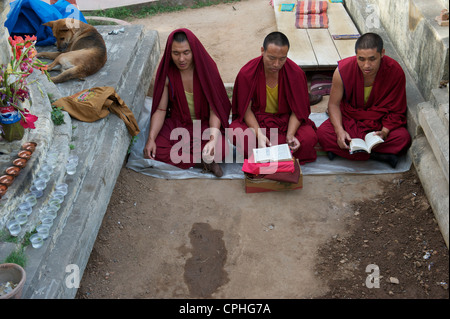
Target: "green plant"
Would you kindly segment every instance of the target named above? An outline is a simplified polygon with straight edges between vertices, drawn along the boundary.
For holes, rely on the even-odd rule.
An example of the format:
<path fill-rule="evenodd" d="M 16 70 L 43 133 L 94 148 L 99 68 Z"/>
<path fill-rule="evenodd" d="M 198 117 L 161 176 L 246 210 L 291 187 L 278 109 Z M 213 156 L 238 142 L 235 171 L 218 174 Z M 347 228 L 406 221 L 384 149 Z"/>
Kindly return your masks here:
<path fill-rule="evenodd" d="M 24 248 L 32 243 L 30 241 L 29 239 L 33 234 L 37 233 L 36 229 L 34 229 L 34 230 L 30 232 L 26 232 L 22 240 L 22 247 Z"/>
<path fill-rule="evenodd" d="M 127 154 L 130 154 L 132 146 L 137 142 L 138 138 L 138 136 L 133 136 L 130 142 L 127 152 Z"/>
<path fill-rule="evenodd" d="M 17 243 L 17 237 L 12 236 L 5 230 L 0 230 L 0 242 L 8 242 Z"/>
<path fill-rule="evenodd" d="M 75 145 L 73 144 L 69 144 L 69 146 L 70 150 L 74 150 L 75 149 Z"/>
<path fill-rule="evenodd" d="M 102 25 L 117 25 L 117 23 L 115 22 L 110 21 L 106 21 L 91 19 L 86 19 L 88 24 L 95 26 Z"/>
<path fill-rule="evenodd" d="M 19 265 L 24 268 L 25 268 L 27 262 L 27 258 L 24 252 L 24 249 L 22 248 L 20 249 L 18 249 L 10 253 L 3 262 L 6 263 L 14 263 Z"/>
<path fill-rule="evenodd" d="M 61 125 L 65 123 L 64 119 L 64 115 L 62 111 L 60 110 L 63 108 L 59 107 L 52 106 L 51 118 L 54 124 L 57 125 Z"/>
<path fill-rule="evenodd" d="M 54 101 L 56 101 L 56 100 L 53 94 L 51 93 L 47 93 L 48 98 L 52 104 Z"/>
<path fill-rule="evenodd" d="M 89 13 L 89 15 L 119 19 L 123 20 L 127 20 L 135 18 L 144 18 L 158 14 L 179 11 L 189 8 L 187 6 L 181 5 L 172 5 L 168 4 L 152 3 L 153 4 L 139 6 L 135 8 L 123 7 L 107 9 L 108 10 L 99 10 Z M 197 1 L 190 7 L 193 9 L 200 8 L 213 5 L 220 3 L 230 3 L 239 2 L 240 0 L 219 0 L 215 1 Z"/>
<path fill-rule="evenodd" d="M 25 39 L 19 36 L 8 37 L 8 41 L 11 49 L 11 58 L 9 62 L 0 66 L 0 104 L 3 106 L 10 106 L 16 109 L 20 117 L 20 124 L 25 128 L 35 129 L 34 123 L 38 118 L 22 107 L 20 103 L 30 99 L 29 91 L 30 92 L 27 79 L 33 72 L 34 69 L 39 69 L 49 77 L 47 70 L 47 66 L 37 58 L 37 52 L 35 48 L 35 44 L 38 39 L 34 36 L 25 36 Z"/>

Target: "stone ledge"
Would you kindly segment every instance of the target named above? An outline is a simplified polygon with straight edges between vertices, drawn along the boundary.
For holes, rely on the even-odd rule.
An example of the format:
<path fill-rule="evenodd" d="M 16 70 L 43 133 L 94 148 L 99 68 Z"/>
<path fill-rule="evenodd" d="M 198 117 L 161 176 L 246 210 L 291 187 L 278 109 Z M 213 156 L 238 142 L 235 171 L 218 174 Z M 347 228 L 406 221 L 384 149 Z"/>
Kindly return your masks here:
<path fill-rule="evenodd" d="M 420 135 L 415 138 L 409 151 L 425 192 L 432 208 L 447 247 L 449 247 L 449 186 L 448 182 L 439 169 L 436 169 L 439 165 L 429 144 L 426 137 L 424 135 Z"/>
<path fill-rule="evenodd" d="M 51 105 L 48 97 L 43 93 L 41 84 L 47 82 L 46 77 L 38 72 L 34 72 L 29 79 L 30 83 L 30 93 L 32 105 L 28 107 L 32 113 L 38 116 L 38 121 L 35 122 L 36 129 L 27 129 L 23 139 L 19 141 L 9 142 L 0 142 L 0 147 L 4 150 L 5 147 L 9 148 L 9 153 L 2 155 L 5 159 L 0 162 L 0 167 L 3 172 L 6 166 L 10 166 L 18 151 L 23 143 L 30 141 L 36 142 L 37 146 L 26 166 L 21 171 L 0 202 L 0 229 L 4 227 L 5 223 L 12 218 L 14 211 L 21 202 L 23 195 L 29 192 L 29 188 L 45 159 L 50 149 L 54 147 L 57 141 L 63 141 L 67 148 L 66 153 L 60 147 L 60 160 L 63 161 L 67 156 L 71 134 L 71 121 L 70 116 L 66 115 L 65 120 L 66 124 L 56 127 L 51 120 Z M 37 219 L 30 215 L 31 219 L 27 223 L 18 236 L 21 237 L 28 231 L 32 230 L 36 225 Z M 38 199 L 38 205 L 43 204 L 43 199 Z M 56 176 L 56 172 L 52 174 Z"/>
<path fill-rule="evenodd" d="M 25 251 L 29 262 L 26 267 L 27 277 L 22 298 L 42 299 L 75 298 L 77 289 L 66 284 L 66 266 L 73 264 L 78 266 L 80 279 L 81 278 L 93 247 L 119 173 L 125 159 L 131 138 L 123 122 L 116 116 L 111 114 L 105 118 L 92 123 L 85 123 L 72 118 L 70 124 L 70 142 L 76 146 L 74 150 L 80 159 L 75 176 L 62 176 L 69 186 L 69 190 L 54 222 L 50 236 L 38 250 L 28 246 Z M 108 62 L 101 71 L 83 81 L 74 81 L 58 84 L 55 89 L 50 82 L 41 83 L 44 93 L 52 92 L 55 98 L 67 96 L 87 88 L 102 86 L 112 86 L 137 117 L 144 105 L 145 96 L 150 85 L 151 77 L 156 68 L 160 52 L 158 35 L 156 31 L 145 31 L 142 25 L 125 26 L 124 36 L 105 36 L 112 26 L 101 26 L 97 28 L 105 38 L 108 50 Z M 69 135 L 62 134 L 66 139 L 59 142 L 54 138 L 51 148 L 69 153 L 68 143 Z"/>
<path fill-rule="evenodd" d="M 430 103 L 434 104 L 433 105 L 437 110 L 438 115 L 439 117 L 442 121 L 445 126 L 447 131 L 449 130 L 449 96 L 448 85 L 447 88 L 443 88 L 433 89 L 432 92 Z"/>
<path fill-rule="evenodd" d="M 447 181 L 449 181 L 449 133 L 442 122 L 433 106 L 428 102 L 419 104 L 419 122 L 424 132 L 429 144 L 442 171 Z"/>

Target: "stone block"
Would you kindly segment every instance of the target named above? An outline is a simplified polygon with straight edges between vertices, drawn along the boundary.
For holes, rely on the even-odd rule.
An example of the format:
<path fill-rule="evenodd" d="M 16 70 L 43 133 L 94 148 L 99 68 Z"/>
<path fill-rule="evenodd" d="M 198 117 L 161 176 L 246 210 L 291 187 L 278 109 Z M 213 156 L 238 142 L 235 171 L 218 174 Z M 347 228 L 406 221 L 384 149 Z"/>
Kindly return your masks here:
<path fill-rule="evenodd" d="M 449 180 L 449 133 L 447 128 L 447 130 L 439 117 L 435 109 L 428 101 L 419 105 L 419 122 L 439 165 L 436 169 L 440 169 L 448 183 Z"/>
<path fill-rule="evenodd" d="M 66 265 L 77 265 L 81 277 L 88 261 L 118 176 L 124 162 L 131 138 L 123 122 L 113 113 L 105 118 L 91 123 L 71 119 L 71 131 L 76 153 L 80 158 L 76 174 L 66 178 L 70 191 L 66 196 L 67 202 L 59 211 L 50 240 L 38 250 L 26 248 L 30 263 L 26 269 L 29 278 L 24 288 L 23 297 L 37 299 L 74 298 L 77 290 L 66 284 Z M 157 31 L 145 31 L 142 25 L 125 26 L 123 37 L 116 35 L 107 36 L 108 31 L 117 27 L 111 26 L 102 26 L 98 29 L 104 37 L 108 51 L 108 61 L 104 68 L 84 81 L 73 81 L 57 84 L 57 92 L 53 91 L 55 98 L 71 95 L 84 89 L 102 86 L 112 86 L 133 112 L 137 119 L 144 105 L 144 101 L 153 73 L 156 69 L 160 51 Z M 58 134 L 62 139 L 54 142 L 54 147 L 68 152 L 68 135 Z M 44 86 L 45 90 L 52 91 L 51 87 Z"/>
<path fill-rule="evenodd" d="M 415 138 L 409 151 L 424 189 L 424 190 L 432 208 L 447 247 L 449 247 L 449 185 L 447 179 L 443 176 L 442 172 L 426 137 L 423 135 Z"/>

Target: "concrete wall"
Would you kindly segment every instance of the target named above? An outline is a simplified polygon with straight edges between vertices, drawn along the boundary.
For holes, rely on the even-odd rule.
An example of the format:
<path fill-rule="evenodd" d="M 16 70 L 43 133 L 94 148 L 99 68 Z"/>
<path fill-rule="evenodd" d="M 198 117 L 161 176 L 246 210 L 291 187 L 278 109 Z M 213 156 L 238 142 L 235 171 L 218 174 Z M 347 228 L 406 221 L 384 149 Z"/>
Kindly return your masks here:
<path fill-rule="evenodd" d="M 4 26 L 5 21 L 10 8 L 9 4 L 10 0 L 0 0 L 0 65 L 5 63 L 8 62 L 11 54 L 10 47 L 8 43 L 8 39 L 9 35 L 8 30 Z"/>
<path fill-rule="evenodd" d="M 364 1 L 356 0 L 346 0 L 345 4 L 352 17 L 361 21 L 355 21 L 361 32 L 377 31 L 377 23 L 383 25 L 395 47 L 425 99 L 429 99 L 431 90 L 439 86 L 440 81 L 449 79 L 448 69 L 449 51 L 448 26 L 439 26 L 435 19 L 444 8 L 448 8 L 448 0 L 368 0 Z"/>

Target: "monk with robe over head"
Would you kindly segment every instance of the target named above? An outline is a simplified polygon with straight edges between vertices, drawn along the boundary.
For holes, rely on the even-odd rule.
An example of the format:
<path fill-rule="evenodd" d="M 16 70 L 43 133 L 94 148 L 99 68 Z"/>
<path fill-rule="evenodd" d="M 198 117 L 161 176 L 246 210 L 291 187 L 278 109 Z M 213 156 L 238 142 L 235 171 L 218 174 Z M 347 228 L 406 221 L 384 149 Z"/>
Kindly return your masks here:
<path fill-rule="evenodd" d="M 306 75 L 298 65 L 288 58 L 289 42 L 286 36 L 280 32 L 273 32 L 265 37 L 260 56 L 251 60 L 240 69 L 234 84 L 232 104 L 233 120 L 229 127 L 232 131 L 232 137 L 228 136 L 240 154 L 247 158 L 251 155 L 254 148 L 259 148 L 281 144 L 288 143 L 295 158 L 299 158 L 300 164 L 315 161 L 317 156 L 314 147 L 317 143 L 316 128 L 314 123 L 309 119 L 310 111 L 310 106 Z"/>
<path fill-rule="evenodd" d="M 405 81 L 405 75 L 400 65 L 393 59 L 385 55 L 385 51 L 381 37 L 374 33 L 366 33 L 359 38 L 355 45 L 356 55 L 339 61 L 338 66 L 334 73 L 328 106 L 329 119 L 324 122 L 318 129 L 317 134 L 321 145 L 331 160 L 338 156 L 353 160 L 368 160 L 369 158 L 389 163 L 394 169 L 397 164 L 399 155 L 404 154 L 411 144 L 411 138 L 406 128 L 406 113 L 407 107 Z M 373 131 L 385 141 L 375 146 L 371 153 L 361 152 L 350 154 L 349 149 L 349 144 L 352 138 L 364 138 L 366 134 Z"/>
<path fill-rule="evenodd" d="M 224 131 L 228 126 L 231 105 L 217 67 L 215 63 L 196 36 L 189 29 L 179 29 L 174 31 L 169 35 L 163 56 L 158 68 L 155 80 L 149 134 L 147 142 L 144 148 L 144 157 L 167 163 L 185 169 L 196 166 L 211 172 L 218 177 L 222 176 L 222 170 L 219 164 L 226 157 L 228 149 L 228 143 L 225 137 Z"/>

